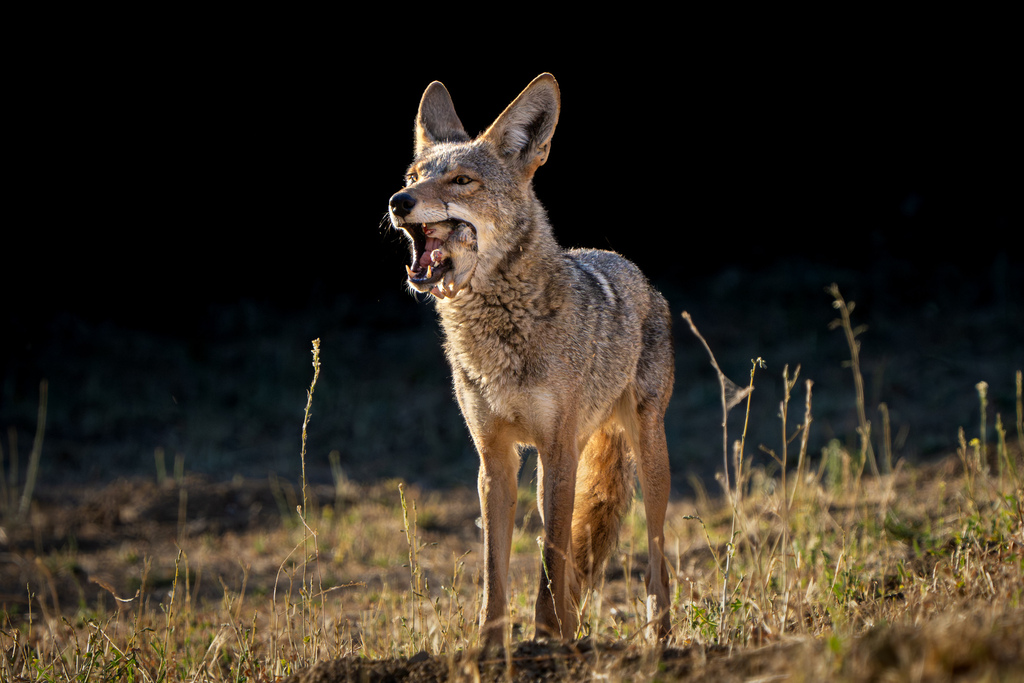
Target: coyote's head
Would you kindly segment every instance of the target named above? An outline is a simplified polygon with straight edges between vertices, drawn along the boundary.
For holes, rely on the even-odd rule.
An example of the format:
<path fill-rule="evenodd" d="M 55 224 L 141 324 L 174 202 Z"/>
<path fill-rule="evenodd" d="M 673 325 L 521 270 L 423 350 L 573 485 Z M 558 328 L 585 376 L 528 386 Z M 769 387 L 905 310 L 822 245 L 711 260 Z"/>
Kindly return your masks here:
<path fill-rule="evenodd" d="M 544 220 L 536 213 L 543 211 L 534 197 L 531 182 L 535 170 L 546 162 L 560 107 L 558 84 L 551 74 L 542 74 L 532 81 L 483 134 L 471 140 L 456 113 L 448 90 L 439 82 L 432 83 L 423 94 L 415 124 L 415 159 L 406 171 L 406 187 L 389 199 L 391 223 L 405 231 L 411 241 L 412 263 L 407 267 L 409 285 L 416 290 L 431 293 L 439 299 L 450 298 L 472 285 L 475 275 L 485 277 L 507 254 L 521 250 L 531 226 Z"/>

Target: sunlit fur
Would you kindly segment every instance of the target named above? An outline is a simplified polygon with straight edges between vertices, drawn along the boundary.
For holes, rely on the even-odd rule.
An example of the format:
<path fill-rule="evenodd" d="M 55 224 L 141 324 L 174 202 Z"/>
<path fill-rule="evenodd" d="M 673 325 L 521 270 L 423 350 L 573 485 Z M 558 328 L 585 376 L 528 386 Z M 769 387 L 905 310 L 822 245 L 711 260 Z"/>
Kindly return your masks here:
<path fill-rule="evenodd" d="M 422 97 L 415 127 L 415 157 L 407 172 L 411 182 L 392 198 L 392 222 L 410 235 L 441 221 L 457 220 L 469 225 L 456 243 L 448 230 L 442 252 L 450 257 L 454 291 L 427 283 L 413 286 L 433 293 L 445 338 L 445 351 L 453 372 L 455 392 L 481 461 L 478 483 L 484 528 L 485 570 L 481 625 L 486 642 L 500 644 L 506 623 L 508 566 L 516 503 L 519 443 L 538 449 L 538 504 L 545 529 L 543 568 L 536 606 L 537 634 L 571 639 L 576 635 L 580 597 L 615 545 L 620 520 L 631 499 L 634 465 L 643 488 L 649 539 L 648 618 L 654 635 L 664 638 L 669 630 L 668 574 L 663 554 L 665 516 L 670 484 L 663 418 L 673 386 L 673 354 L 668 304 L 634 265 L 613 251 L 564 250 L 556 243 L 546 213 L 533 191 L 532 176 L 547 160 L 560 106 L 558 84 L 549 73 L 535 79 L 486 131 L 474 140 L 466 134 L 443 84 L 432 83 Z M 412 246 L 414 264 L 423 256 Z"/>

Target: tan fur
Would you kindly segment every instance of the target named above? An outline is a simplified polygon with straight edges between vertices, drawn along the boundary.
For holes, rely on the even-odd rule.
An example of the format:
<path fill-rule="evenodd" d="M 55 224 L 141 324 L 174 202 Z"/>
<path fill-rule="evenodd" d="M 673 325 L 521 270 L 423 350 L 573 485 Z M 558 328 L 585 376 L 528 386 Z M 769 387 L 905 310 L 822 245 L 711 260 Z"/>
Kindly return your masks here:
<path fill-rule="evenodd" d="M 667 303 L 634 265 L 615 253 L 595 250 L 563 250 L 555 241 L 544 209 L 534 194 L 531 177 L 547 160 L 560 106 L 559 88 L 551 74 L 542 74 L 475 140 L 466 134 L 445 87 L 436 81 L 424 92 L 415 125 L 415 158 L 407 173 L 407 186 L 390 199 L 392 223 L 409 235 L 413 258 L 408 284 L 415 290 L 433 294 L 445 336 L 445 351 L 453 372 L 455 392 L 481 460 L 478 482 L 484 529 L 484 594 L 480 625 L 486 643 L 500 643 L 506 625 L 508 567 L 516 504 L 519 444 L 535 445 L 538 451 L 538 505 L 546 532 L 536 608 L 537 634 L 571 639 L 577 632 L 580 593 L 602 567 L 616 541 L 620 520 L 631 499 L 634 463 L 643 489 L 649 537 L 648 619 L 659 638 L 669 633 L 669 596 L 663 532 L 670 482 L 663 420 L 673 385 L 671 323 Z"/>

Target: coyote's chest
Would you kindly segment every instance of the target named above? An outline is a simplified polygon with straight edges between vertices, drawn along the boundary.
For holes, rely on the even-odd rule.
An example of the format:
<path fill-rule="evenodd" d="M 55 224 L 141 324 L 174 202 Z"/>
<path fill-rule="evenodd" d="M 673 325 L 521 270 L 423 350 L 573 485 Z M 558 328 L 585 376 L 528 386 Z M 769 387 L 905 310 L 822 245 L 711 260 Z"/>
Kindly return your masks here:
<path fill-rule="evenodd" d="M 475 307 L 470 310 L 463 309 L 462 314 L 442 317 L 446 338 L 446 350 L 451 363 L 458 366 L 474 383 L 485 386 L 499 382 L 516 381 L 521 380 L 530 351 L 529 338 L 533 325 L 523 316 L 517 316 L 514 310 L 491 307 Z"/>
<path fill-rule="evenodd" d="M 533 388 L 542 377 L 544 369 L 538 358 L 536 346 L 541 324 L 527 306 L 490 305 L 479 296 L 477 301 L 461 302 L 469 305 L 453 306 L 441 315 L 446 338 L 446 353 L 453 370 L 468 382 L 479 395 L 484 398 L 492 411 L 510 420 L 514 420 L 526 410 Z"/>

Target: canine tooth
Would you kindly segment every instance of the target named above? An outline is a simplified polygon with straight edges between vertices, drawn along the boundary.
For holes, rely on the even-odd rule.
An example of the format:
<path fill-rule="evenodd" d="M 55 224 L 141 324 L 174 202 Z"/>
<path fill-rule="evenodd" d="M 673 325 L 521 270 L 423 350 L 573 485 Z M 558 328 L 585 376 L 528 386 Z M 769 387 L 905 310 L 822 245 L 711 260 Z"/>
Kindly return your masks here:
<path fill-rule="evenodd" d="M 407 273 L 408 273 L 408 277 L 411 278 L 413 277 L 413 272 L 410 266 L 408 265 L 406 265 Z"/>
<path fill-rule="evenodd" d="M 432 266 L 428 264 L 426 274 L 426 279 L 430 279 L 432 275 Z"/>

